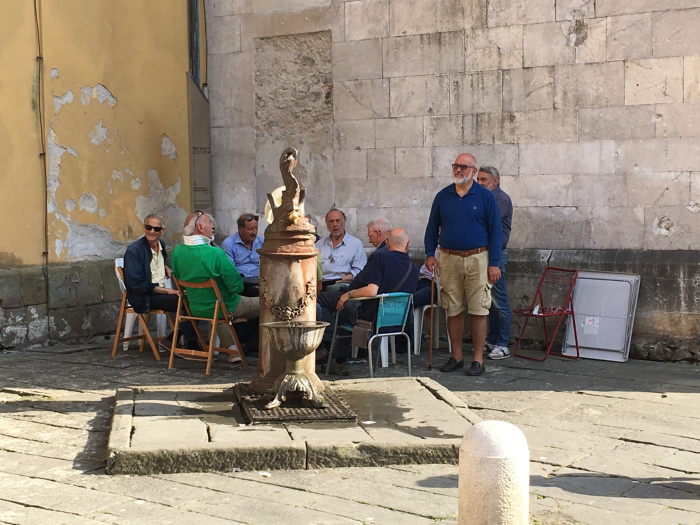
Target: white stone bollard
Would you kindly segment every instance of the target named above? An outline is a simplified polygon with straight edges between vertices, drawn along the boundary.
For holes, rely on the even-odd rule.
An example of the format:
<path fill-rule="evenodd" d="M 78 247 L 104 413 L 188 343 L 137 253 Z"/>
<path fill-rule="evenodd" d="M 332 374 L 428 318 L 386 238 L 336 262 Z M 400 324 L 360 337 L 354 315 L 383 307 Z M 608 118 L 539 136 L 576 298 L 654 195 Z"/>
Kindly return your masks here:
<path fill-rule="evenodd" d="M 525 436 L 515 425 L 500 421 L 484 421 L 469 428 L 465 434 L 460 448 L 459 461 L 459 480 L 458 525 L 527 525 L 529 506 L 529 450 Z"/>

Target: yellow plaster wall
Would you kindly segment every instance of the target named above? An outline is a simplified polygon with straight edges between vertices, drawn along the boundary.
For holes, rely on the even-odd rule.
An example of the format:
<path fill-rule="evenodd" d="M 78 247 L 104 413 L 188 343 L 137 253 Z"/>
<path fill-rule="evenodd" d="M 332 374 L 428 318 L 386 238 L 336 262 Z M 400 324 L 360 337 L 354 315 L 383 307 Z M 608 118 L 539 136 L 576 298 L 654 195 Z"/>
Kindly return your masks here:
<path fill-rule="evenodd" d="M 117 2 L 96 2 L 92 0 L 41 0 L 44 45 L 46 125 L 49 141 L 49 250 L 52 263 L 93 257 L 108 258 L 120 255 L 128 243 L 142 234 L 142 217 L 149 212 L 163 212 L 170 240 L 179 235 L 191 201 L 187 89 L 186 74 L 189 68 L 187 0 L 121 0 Z M 164 134 L 176 147 L 176 157 L 172 160 L 160 151 Z"/>
<path fill-rule="evenodd" d="M 0 269 L 41 264 L 44 241 L 44 187 L 39 126 L 39 93 L 37 81 L 38 63 L 34 12 L 32 2 L 25 0 L 3 0 L 0 22 L 0 224 L 4 225 L 0 237 Z"/>

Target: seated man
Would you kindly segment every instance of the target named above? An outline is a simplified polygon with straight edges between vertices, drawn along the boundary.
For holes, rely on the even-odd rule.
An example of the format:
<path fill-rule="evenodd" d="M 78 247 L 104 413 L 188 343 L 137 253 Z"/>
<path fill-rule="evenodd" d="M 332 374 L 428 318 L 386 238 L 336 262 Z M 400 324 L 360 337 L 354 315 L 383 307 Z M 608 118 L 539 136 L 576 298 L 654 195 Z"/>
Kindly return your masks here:
<path fill-rule="evenodd" d="M 368 284 L 364 287 L 343 293 L 338 302 L 337 309 L 343 310 L 348 300 L 355 298 L 372 297 L 380 294 L 400 292 L 411 293 L 415 291 L 419 275 L 419 269 L 411 263 L 407 252 L 410 242 L 408 233 L 400 228 L 391 230 L 388 240 L 389 251 L 381 252 L 375 256 L 369 264 Z M 357 319 L 369 321 L 375 321 L 378 309 L 378 300 L 371 301 L 361 301 L 357 313 Z M 344 365 L 348 354 L 340 355 L 335 359 L 332 368 L 344 376 L 345 369 Z"/>
<path fill-rule="evenodd" d="M 330 235 L 317 241 L 316 246 L 321 252 L 323 276 L 323 288 L 338 282 L 345 283 L 351 282 L 365 266 L 367 259 L 363 246 L 360 240 L 346 233 L 345 228 L 346 217 L 342 210 L 332 209 L 326 215 L 326 222 Z"/>
<path fill-rule="evenodd" d="M 332 338 L 334 315 L 338 301 L 344 292 L 357 289 L 369 284 L 369 271 L 371 267 L 370 263 L 376 255 L 388 250 L 387 241 L 391 227 L 389 221 L 383 218 L 376 218 L 369 222 L 367 226 L 368 241 L 377 249 L 368 257 L 367 263 L 358 275 L 347 286 L 343 286 L 340 290 L 330 290 L 322 291 L 318 294 L 317 303 L 321 309 L 321 314 L 318 319 L 331 323 L 325 330 L 323 341 L 329 344 Z M 359 306 L 356 301 L 350 307 L 350 311 L 341 316 L 343 324 L 348 322 L 347 318 L 354 317 L 355 309 Z M 316 360 L 322 361 L 327 352 L 323 347 Z"/>
<path fill-rule="evenodd" d="M 188 215 L 185 224 L 185 235 L 182 244 L 174 248 L 172 255 L 172 266 L 174 275 L 183 281 L 201 283 L 213 277 L 218 285 L 223 300 L 231 318 L 243 318 L 250 319 L 259 317 L 259 297 L 244 297 L 240 295 L 243 288 L 243 282 L 240 275 L 223 250 L 209 245 L 214 237 L 213 232 L 214 226 L 210 214 L 195 212 Z M 211 318 L 213 316 L 216 297 L 212 289 L 193 289 L 186 291 L 192 315 Z M 234 343 L 228 328 L 218 325 L 217 331 L 223 347 L 231 347 Z M 236 360 L 237 356 L 229 355 L 229 361 Z"/>
<path fill-rule="evenodd" d="M 167 256 L 164 243 L 160 238 L 164 232 L 163 219 L 159 214 L 148 214 L 144 221 L 144 236 L 133 243 L 128 247 L 124 256 L 124 278 L 128 302 L 136 313 L 146 314 L 153 310 L 159 310 L 175 313 L 177 310 L 179 291 L 165 287 L 165 280 L 171 276 L 171 270 L 165 263 Z M 197 336 L 191 322 L 181 323 L 180 328 L 185 337 L 187 348 L 197 349 Z M 172 333 L 169 338 L 160 342 L 161 348 L 169 350 L 172 340 Z"/>
<path fill-rule="evenodd" d="M 221 247 L 226 253 L 237 270 L 242 277 L 259 277 L 260 254 L 256 251 L 262 247 L 263 240 L 258 234 L 258 216 L 251 214 L 242 214 L 237 221 L 238 231 L 223 241 Z"/>

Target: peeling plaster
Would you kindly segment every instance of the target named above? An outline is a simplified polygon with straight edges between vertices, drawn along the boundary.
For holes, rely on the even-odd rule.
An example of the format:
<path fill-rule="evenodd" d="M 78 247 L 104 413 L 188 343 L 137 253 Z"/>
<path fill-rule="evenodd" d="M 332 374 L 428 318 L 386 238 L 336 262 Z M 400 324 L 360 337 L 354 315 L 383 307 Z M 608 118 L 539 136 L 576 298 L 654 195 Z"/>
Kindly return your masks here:
<path fill-rule="evenodd" d="M 65 201 L 65 205 L 69 213 L 72 212 L 75 207 L 76 203 L 73 199 L 67 198 Z"/>
<path fill-rule="evenodd" d="M 167 241 L 172 243 L 174 234 L 179 232 L 179 228 L 184 222 L 188 213 L 177 204 L 177 197 L 181 190 L 181 183 L 180 178 L 167 189 L 163 186 L 156 170 L 151 168 L 148 173 L 149 190 L 149 196 L 138 196 L 136 200 L 136 205 L 135 212 L 141 222 L 143 222 L 148 214 L 156 212 L 160 213 L 163 217 L 165 224 L 177 225 L 173 228 L 166 229 Z"/>
<path fill-rule="evenodd" d="M 700 212 L 700 201 L 690 201 L 689 205 L 686 208 L 690 211 L 694 213 L 696 213 Z"/>
<path fill-rule="evenodd" d="M 654 219 L 652 227 L 653 234 L 667 236 L 673 234 L 675 231 L 675 224 L 673 220 L 668 217 L 663 216 L 661 219 L 657 218 Z"/>
<path fill-rule="evenodd" d="M 161 152 L 164 156 L 168 156 L 171 161 L 174 161 L 177 156 L 176 149 L 175 145 L 167 135 L 163 134 L 162 137 Z"/>
<path fill-rule="evenodd" d="M 61 108 L 65 105 L 73 101 L 74 97 L 72 90 L 69 90 L 67 93 L 61 96 L 53 96 L 54 103 L 55 113 L 58 114 Z"/>
<path fill-rule="evenodd" d="M 102 119 L 95 126 L 94 130 L 88 134 L 91 142 L 95 145 L 99 145 L 106 140 L 106 136 L 107 130 L 102 124 Z"/>
<path fill-rule="evenodd" d="M 123 170 L 133 178 L 134 177 L 134 173 L 130 170 L 128 169 Z"/>
<path fill-rule="evenodd" d="M 105 210 L 101 208 L 98 210 L 100 219 L 104 219 L 104 218 L 106 215 L 106 210 Z"/>
<path fill-rule="evenodd" d="M 61 252 L 63 248 L 63 244 L 62 240 L 58 239 L 55 240 L 56 251 L 55 249 L 56 255 L 60 257 Z"/>
<path fill-rule="evenodd" d="M 114 239 L 108 229 L 101 225 L 93 223 L 81 224 L 76 221 L 69 221 L 62 219 L 64 223 L 68 226 L 68 234 L 64 245 L 68 250 L 68 260 L 75 260 L 95 258 L 106 259 L 120 257 L 132 241 L 120 242 Z"/>
<path fill-rule="evenodd" d="M 79 209 L 87 211 L 89 213 L 93 213 L 97 212 L 98 201 L 96 197 L 91 193 L 85 192 L 81 197 L 79 204 Z"/>
<path fill-rule="evenodd" d="M 110 107 L 114 107 L 118 101 L 112 94 L 103 84 L 98 84 L 94 87 L 86 86 L 81 89 L 81 103 L 86 107 L 93 98 L 97 98 L 100 104 L 106 101 Z"/>
<path fill-rule="evenodd" d="M 139 178 L 135 178 L 135 179 L 131 181 L 131 187 L 133 190 L 137 190 L 140 188 L 142 183 L 141 182 Z"/>
<path fill-rule="evenodd" d="M 120 171 L 118 170 L 114 170 L 112 173 L 112 178 L 114 181 L 119 180 L 119 181 L 123 181 L 123 177 Z"/>
<path fill-rule="evenodd" d="M 50 78 L 57 78 L 58 76 L 58 69 L 56 68 L 52 68 L 50 74 Z"/>

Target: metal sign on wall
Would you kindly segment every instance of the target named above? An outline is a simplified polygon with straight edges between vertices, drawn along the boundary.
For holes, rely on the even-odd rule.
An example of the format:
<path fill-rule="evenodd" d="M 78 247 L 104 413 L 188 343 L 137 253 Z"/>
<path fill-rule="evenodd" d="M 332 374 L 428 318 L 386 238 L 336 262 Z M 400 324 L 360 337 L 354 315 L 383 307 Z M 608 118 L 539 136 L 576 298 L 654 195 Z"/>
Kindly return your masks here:
<path fill-rule="evenodd" d="M 209 101 L 205 95 L 189 74 L 187 74 L 188 82 L 189 106 L 189 127 L 191 151 L 191 162 L 193 209 L 213 213 L 212 196 L 210 115 L 209 110 Z"/>

